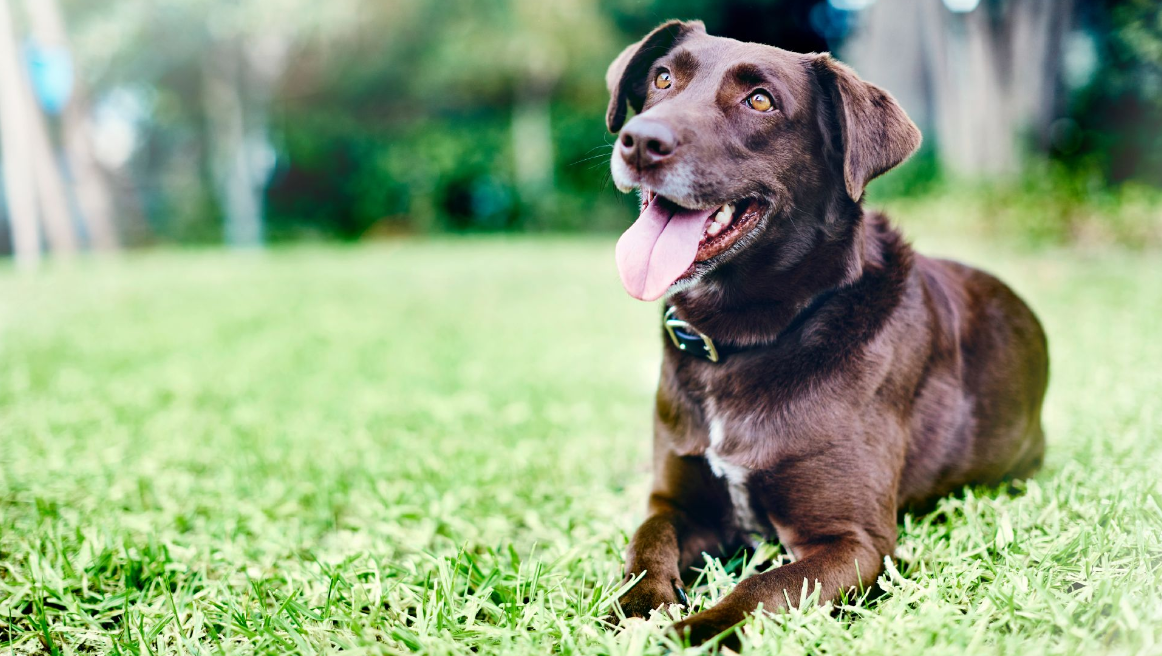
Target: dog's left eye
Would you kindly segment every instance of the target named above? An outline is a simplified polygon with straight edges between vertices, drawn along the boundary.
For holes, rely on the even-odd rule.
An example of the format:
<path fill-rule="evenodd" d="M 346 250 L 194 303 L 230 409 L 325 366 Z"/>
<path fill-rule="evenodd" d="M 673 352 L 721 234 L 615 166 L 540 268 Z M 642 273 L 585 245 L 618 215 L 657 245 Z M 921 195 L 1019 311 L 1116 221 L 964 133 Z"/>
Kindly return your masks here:
<path fill-rule="evenodd" d="M 749 106 L 757 111 L 764 112 L 770 111 L 773 107 L 773 102 L 771 98 L 767 93 L 759 91 L 751 94 L 746 101 Z"/>
<path fill-rule="evenodd" d="M 672 83 L 672 79 L 669 72 L 663 70 L 657 74 L 654 82 L 656 87 L 659 89 L 666 89 L 670 87 Z"/>

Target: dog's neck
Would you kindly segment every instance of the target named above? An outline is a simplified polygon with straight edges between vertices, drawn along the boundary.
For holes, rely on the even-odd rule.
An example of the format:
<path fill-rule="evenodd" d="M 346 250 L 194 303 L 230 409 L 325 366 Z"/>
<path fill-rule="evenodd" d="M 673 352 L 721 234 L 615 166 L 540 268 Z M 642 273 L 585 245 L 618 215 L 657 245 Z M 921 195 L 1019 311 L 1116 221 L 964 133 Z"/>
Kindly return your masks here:
<path fill-rule="evenodd" d="M 690 288 L 676 293 L 669 300 L 680 317 L 717 341 L 738 346 L 749 346 L 772 342 L 820 295 L 852 285 L 863 276 L 866 268 L 882 265 L 882 243 L 866 229 L 868 220 L 859 205 L 849 200 L 832 197 L 815 208 L 815 216 L 791 209 L 771 216 L 767 231 L 778 231 L 775 238 L 763 237 L 763 243 L 755 244 Z M 816 216 L 826 216 L 822 223 Z"/>

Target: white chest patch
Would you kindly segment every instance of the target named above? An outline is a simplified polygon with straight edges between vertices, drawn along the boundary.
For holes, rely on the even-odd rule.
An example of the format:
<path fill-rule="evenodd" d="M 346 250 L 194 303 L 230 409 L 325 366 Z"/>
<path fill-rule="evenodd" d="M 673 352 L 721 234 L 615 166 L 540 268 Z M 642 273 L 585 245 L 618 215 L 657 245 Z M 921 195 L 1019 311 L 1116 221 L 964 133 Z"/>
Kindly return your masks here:
<path fill-rule="evenodd" d="M 723 420 L 717 417 L 712 417 L 709 423 L 709 437 L 710 445 L 705 452 L 705 456 L 713 473 L 724 481 L 732 502 L 735 526 L 748 533 L 761 534 L 763 530 L 754 513 L 750 500 L 750 496 L 746 486 L 746 482 L 751 472 L 748 468 L 728 462 L 717 451 L 723 441 L 725 428 Z"/>

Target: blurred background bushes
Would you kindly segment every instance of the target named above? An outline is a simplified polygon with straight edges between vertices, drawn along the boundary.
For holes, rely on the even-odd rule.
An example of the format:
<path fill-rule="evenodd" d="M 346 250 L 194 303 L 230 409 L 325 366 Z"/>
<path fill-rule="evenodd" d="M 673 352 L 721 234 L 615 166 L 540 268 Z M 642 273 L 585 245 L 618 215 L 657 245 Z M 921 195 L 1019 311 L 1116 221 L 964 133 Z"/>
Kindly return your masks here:
<path fill-rule="evenodd" d="M 72 96 L 114 202 L 118 243 L 227 243 L 244 246 L 300 239 L 352 240 L 412 233 L 494 231 L 610 231 L 628 226 L 636 201 L 615 193 L 607 175 L 610 136 L 604 128 L 606 65 L 624 47 L 666 18 L 701 18 L 713 33 L 805 52 L 831 50 L 895 94 L 925 131 L 925 147 L 910 163 L 874 184 L 869 201 L 893 204 L 908 220 L 929 221 L 1036 242 L 1096 241 L 1137 245 L 1162 244 L 1162 7 L 1156 0 L 522 0 L 150 0 L 59 0 L 77 76 Z M 15 11 L 16 40 L 36 45 L 23 13 Z M 68 119 L 49 113 L 55 131 L 65 131 Z"/>

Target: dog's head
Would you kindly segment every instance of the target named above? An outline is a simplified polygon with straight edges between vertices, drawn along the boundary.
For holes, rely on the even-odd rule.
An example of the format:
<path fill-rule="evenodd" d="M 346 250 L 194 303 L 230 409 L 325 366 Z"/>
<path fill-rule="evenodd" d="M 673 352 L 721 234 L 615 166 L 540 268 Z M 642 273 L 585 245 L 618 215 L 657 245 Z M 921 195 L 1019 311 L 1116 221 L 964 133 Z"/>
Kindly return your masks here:
<path fill-rule="evenodd" d="M 641 189 L 642 215 L 617 243 L 617 262 L 624 286 L 637 299 L 652 300 L 702 277 L 756 244 L 787 234 L 778 223 L 793 210 L 859 202 L 867 182 L 905 160 L 920 144 L 920 132 L 888 92 L 863 80 L 827 54 L 796 54 L 773 47 L 707 35 L 703 23 L 670 21 L 623 51 L 609 68 L 606 78 L 611 96 L 607 117 L 609 131 L 619 133 L 612 157 L 612 177 L 619 190 Z M 637 114 L 626 123 L 628 106 Z M 821 211 L 808 220 L 825 221 Z"/>

